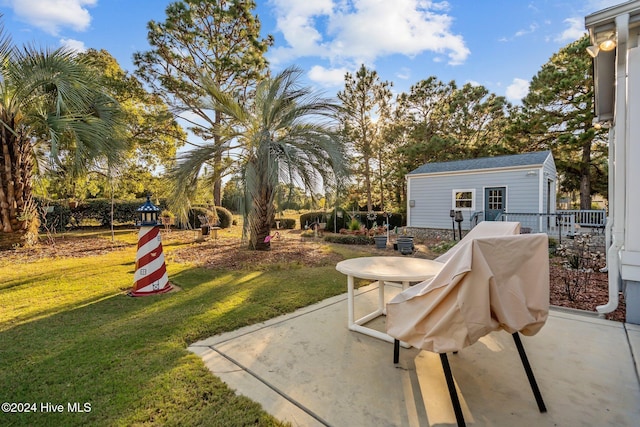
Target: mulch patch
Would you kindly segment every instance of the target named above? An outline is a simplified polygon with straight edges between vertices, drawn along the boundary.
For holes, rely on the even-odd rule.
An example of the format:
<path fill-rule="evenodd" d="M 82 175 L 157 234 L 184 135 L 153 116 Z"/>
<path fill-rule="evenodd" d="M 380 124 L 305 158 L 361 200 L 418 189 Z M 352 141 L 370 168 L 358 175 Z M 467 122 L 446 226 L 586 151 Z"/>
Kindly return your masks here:
<path fill-rule="evenodd" d="M 56 235 L 49 239 L 41 241 L 38 245 L 31 247 L 23 247 L 15 249 L 0 251 L 0 261 L 10 263 L 26 263 L 44 259 L 69 258 L 80 258 L 95 255 L 102 255 L 117 250 L 121 250 L 132 245 L 117 240 L 113 242 L 109 239 L 93 237 L 69 237 L 62 235 Z"/>
<path fill-rule="evenodd" d="M 242 242 L 238 239 L 221 238 L 217 240 L 210 239 L 201 243 L 195 243 L 171 251 L 168 256 L 170 260 L 178 262 L 188 262 L 207 268 L 237 270 L 249 268 L 261 270 L 266 270 L 294 265 L 314 267 L 333 265 L 342 260 L 343 258 L 315 242 L 306 242 L 298 237 L 294 239 L 286 238 L 279 240 L 272 240 L 270 244 L 272 250 L 266 251 L 257 251 L 248 249 L 248 244 Z"/>
<path fill-rule="evenodd" d="M 604 305 L 609 301 L 608 288 L 608 277 L 607 273 L 599 272 L 592 272 L 582 277 L 588 277 L 588 280 L 582 280 L 581 285 L 571 300 L 569 297 L 566 282 L 568 272 L 561 264 L 561 258 L 555 257 L 550 260 L 550 304 L 558 306 L 595 312 L 598 305 Z M 606 319 L 625 322 L 626 307 L 623 294 L 619 293 L 619 305 L 616 310 L 605 315 Z"/>

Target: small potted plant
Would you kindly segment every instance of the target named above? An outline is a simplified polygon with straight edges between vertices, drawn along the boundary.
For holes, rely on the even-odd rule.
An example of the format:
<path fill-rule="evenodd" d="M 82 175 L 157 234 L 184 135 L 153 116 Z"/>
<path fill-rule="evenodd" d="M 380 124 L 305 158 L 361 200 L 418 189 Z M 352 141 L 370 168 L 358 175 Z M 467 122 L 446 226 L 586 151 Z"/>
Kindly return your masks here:
<path fill-rule="evenodd" d="M 387 238 L 386 231 L 380 227 L 377 227 L 377 224 L 372 227 L 373 234 L 373 238 L 377 249 L 386 249 L 387 243 Z"/>
<path fill-rule="evenodd" d="M 413 254 L 415 247 L 413 241 L 413 236 L 408 236 L 406 233 L 406 229 L 404 229 L 403 234 L 397 237 L 397 249 L 402 255 Z"/>

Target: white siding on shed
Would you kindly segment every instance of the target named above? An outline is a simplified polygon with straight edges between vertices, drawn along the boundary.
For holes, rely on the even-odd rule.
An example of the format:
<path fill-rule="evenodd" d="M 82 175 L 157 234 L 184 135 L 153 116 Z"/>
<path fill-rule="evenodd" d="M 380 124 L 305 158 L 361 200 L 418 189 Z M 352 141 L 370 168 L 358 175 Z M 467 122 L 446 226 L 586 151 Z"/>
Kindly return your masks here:
<path fill-rule="evenodd" d="M 543 213 L 555 211 L 556 169 L 550 154 L 543 165 L 523 166 L 508 168 L 417 174 L 407 175 L 408 207 L 408 217 L 407 226 L 448 229 L 452 226 L 450 211 L 453 207 L 453 194 L 455 190 L 473 190 L 475 199 L 473 209 L 461 209 L 463 216 L 462 229 L 470 229 L 470 218 L 474 212 L 485 211 L 485 188 L 502 187 L 506 189 L 505 211 L 511 213 Z M 549 186 L 552 193 L 547 197 Z"/>

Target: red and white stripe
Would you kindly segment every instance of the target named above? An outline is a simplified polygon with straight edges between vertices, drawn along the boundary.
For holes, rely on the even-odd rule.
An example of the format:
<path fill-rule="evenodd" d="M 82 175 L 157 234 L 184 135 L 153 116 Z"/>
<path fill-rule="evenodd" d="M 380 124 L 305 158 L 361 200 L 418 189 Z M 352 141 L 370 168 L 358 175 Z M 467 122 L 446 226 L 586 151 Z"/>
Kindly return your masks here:
<path fill-rule="evenodd" d="M 138 236 L 138 246 L 136 258 L 136 269 L 134 277 L 134 286 L 130 293 L 133 296 L 142 296 L 168 292 L 173 288 L 169 283 L 166 268 L 159 227 L 155 226 L 141 227 Z"/>

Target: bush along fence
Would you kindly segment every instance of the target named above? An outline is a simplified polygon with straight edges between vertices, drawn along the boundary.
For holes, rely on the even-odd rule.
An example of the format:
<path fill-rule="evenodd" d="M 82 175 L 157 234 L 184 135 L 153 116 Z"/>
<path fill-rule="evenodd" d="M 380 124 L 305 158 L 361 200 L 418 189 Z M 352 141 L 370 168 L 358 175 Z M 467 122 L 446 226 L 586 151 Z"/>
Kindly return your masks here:
<path fill-rule="evenodd" d="M 100 226 L 107 227 L 111 225 L 111 199 L 91 199 L 71 204 L 68 200 L 50 200 L 39 198 L 34 198 L 38 212 L 42 229 L 50 231 L 63 231 L 81 226 L 88 221 L 96 221 Z M 113 223 L 118 224 L 133 224 L 138 214 L 137 210 L 147 199 L 135 199 L 133 200 L 114 200 L 113 213 Z M 198 215 L 205 215 L 211 218 L 216 217 L 209 208 L 201 206 L 194 206 L 189 213 L 188 223 L 177 225 L 186 228 L 196 228 L 200 227 Z M 222 228 L 227 228 L 231 226 L 233 219 L 233 215 L 228 209 L 216 205 L 217 224 Z M 167 210 L 167 204 L 165 199 L 153 200 L 157 207 L 163 211 Z"/>
<path fill-rule="evenodd" d="M 375 226 L 384 226 L 387 222 L 387 214 L 383 212 L 354 212 L 339 208 L 329 211 L 319 211 L 306 213 L 300 216 L 300 228 L 304 229 L 315 223 L 322 223 L 326 224 L 325 230 L 332 232 L 350 228 L 350 224 L 354 219 L 366 228 L 369 229 Z M 397 213 L 392 213 L 388 216 L 390 231 L 405 224 L 405 218 L 403 214 Z"/>
<path fill-rule="evenodd" d="M 92 199 L 80 202 L 70 202 L 66 200 L 49 200 L 38 198 L 34 198 L 38 210 L 41 227 L 51 231 L 62 231 L 81 226 L 84 221 L 91 220 L 95 221 L 102 226 L 109 226 L 111 223 L 111 199 Z M 114 223 L 133 223 L 137 215 L 136 211 L 145 201 L 145 199 L 127 200 L 114 200 L 113 219 Z M 166 203 L 163 199 L 158 201 L 154 201 L 160 209 L 166 209 Z"/>
<path fill-rule="evenodd" d="M 233 222 L 233 214 L 227 209 L 221 206 L 215 206 L 216 215 L 211 209 L 213 207 L 195 206 L 191 208 L 188 214 L 188 219 L 187 224 L 177 224 L 183 228 L 190 228 L 192 229 L 199 228 L 206 224 L 202 224 L 201 217 L 205 217 L 208 219 L 208 225 L 217 226 L 223 228 L 227 228 L 231 226 Z"/>

